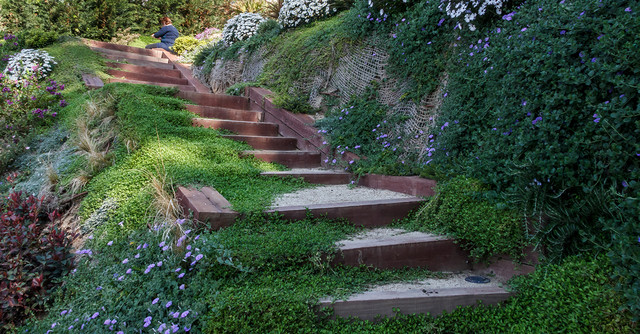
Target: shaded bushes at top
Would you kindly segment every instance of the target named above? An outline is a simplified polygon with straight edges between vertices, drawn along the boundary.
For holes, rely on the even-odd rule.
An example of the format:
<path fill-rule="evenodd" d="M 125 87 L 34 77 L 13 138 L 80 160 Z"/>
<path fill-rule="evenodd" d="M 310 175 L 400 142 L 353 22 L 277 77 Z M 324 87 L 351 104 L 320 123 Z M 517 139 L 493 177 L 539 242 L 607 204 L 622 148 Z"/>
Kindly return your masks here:
<path fill-rule="evenodd" d="M 158 20 L 164 16 L 169 16 L 182 34 L 195 34 L 208 27 L 214 26 L 221 27 L 231 14 L 228 2 L 218 0 L 211 1 L 197 0 L 172 0 L 133 2 L 122 0 L 102 0 L 58 1 L 52 2 L 31 0 L 18 2 L 2 0 L 0 4 L 0 20 L 9 31 L 16 31 L 38 29 L 55 32 L 62 34 L 70 34 L 94 39 L 109 40 L 116 35 L 117 31 L 129 28 L 135 33 L 148 33 L 156 31 L 159 27 Z"/>

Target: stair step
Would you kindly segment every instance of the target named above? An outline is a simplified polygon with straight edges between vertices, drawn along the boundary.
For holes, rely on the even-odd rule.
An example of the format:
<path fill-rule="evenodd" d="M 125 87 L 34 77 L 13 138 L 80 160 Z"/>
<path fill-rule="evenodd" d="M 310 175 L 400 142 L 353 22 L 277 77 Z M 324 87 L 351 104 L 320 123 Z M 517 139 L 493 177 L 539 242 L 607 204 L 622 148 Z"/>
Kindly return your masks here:
<path fill-rule="evenodd" d="M 348 240 L 344 240 L 337 243 L 338 253 L 331 263 L 352 266 L 364 265 L 381 269 L 412 267 L 425 267 L 432 271 L 446 271 L 451 272 L 471 269 L 468 252 L 464 251 L 453 239 L 421 232 L 407 232 L 395 229 L 375 229 Z"/>
<path fill-rule="evenodd" d="M 253 151 L 244 151 L 243 155 L 252 155 L 259 159 L 267 162 L 278 163 L 291 168 L 309 168 L 320 167 L 321 158 L 320 153 L 309 151 L 284 151 L 262 150 L 255 150 Z"/>
<path fill-rule="evenodd" d="M 142 84 L 159 86 L 166 87 L 174 87 L 179 89 L 179 91 L 193 91 L 196 89 L 192 86 L 184 85 L 179 85 L 164 83 L 152 82 L 136 80 L 122 79 L 116 78 L 113 78 L 109 79 L 110 84 L 111 83 L 117 82 L 121 83 Z"/>
<path fill-rule="evenodd" d="M 489 286 L 446 288 L 435 288 L 428 285 L 424 288 L 413 289 L 402 291 L 371 291 L 352 296 L 345 300 L 333 301 L 329 299 L 324 299 L 319 302 L 319 308 L 330 308 L 334 310 L 333 317 L 356 317 L 363 320 L 375 320 L 377 316 L 393 317 L 398 309 L 400 313 L 407 315 L 419 313 L 424 314 L 428 313 L 433 316 L 441 315 L 444 311 L 450 312 L 461 306 L 468 306 L 475 305 L 479 300 L 484 305 L 494 305 L 507 299 L 513 294 L 500 287 Z"/>
<path fill-rule="evenodd" d="M 99 47 L 95 47 L 89 46 L 93 51 L 101 53 L 106 55 L 120 57 L 124 58 L 129 59 L 141 60 L 149 62 L 165 63 L 165 64 L 169 63 L 169 59 L 165 58 L 160 58 L 152 56 L 135 53 L 121 51 L 109 49 Z"/>
<path fill-rule="evenodd" d="M 189 85 L 189 80 L 182 78 L 177 78 L 168 76 L 138 73 L 112 69 L 109 69 L 105 72 L 117 78 L 132 80 L 145 81 L 149 82 L 166 83 L 176 85 Z"/>
<path fill-rule="evenodd" d="M 277 124 L 272 123 L 250 122 L 216 119 L 202 118 L 192 118 L 192 125 L 198 127 L 200 126 L 215 129 L 224 129 L 241 135 L 260 136 L 278 136 L 278 128 Z"/>
<path fill-rule="evenodd" d="M 303 178 L 306 182 L 314 184 L 336 185 L 343 184 L 347 184 L 351 181 L 352 174 L 343 171 L 323 170 L 310 170 L 307 169 L 303 170 L 280 171 L 266 172 L 262 172 L 260 175 L 270 177 L 286 177 Z"/>
<path fill-rule="evenodd" d="M 234 109 L 219 107 L 215 107 L 196 105 L 186 105 L 187 110 L 195 113 L 204 118 L 212 118 L 232 120 L 254 122 L 258 122 L 262 121 L 263 113 L 258 111 L 254 111 Z"/>
<path fill-rule="evenodd" d="M 86 39 L 83 39 L 83 43 L 88 46 L 124 52 L 131 53 L 159 58 L 163 58 L 163 53 L 162 51 L 140 48 L 99 41 Z"/>
<path fill-rule="evenodd" d="M 225 135 L 222 137 L 234 140 L 246 142 L 249 145 L 258 150 L 296 150 L 297 140 L 298 139 L 291 137 L 258 136 L 236 135 Z"/>
<path fill-rule="evenodd" d="M 179 186 L 176 192 L 176 197 L 187 216 L 192 211 L 194 219 L 203 222 L 208 222 L 214 230 L 219 228 L 230 226 L 240 214 L 230 209 L 231 204 L 218 192 L 214 188 L 204 187 L 200 190 Z"/>
<path fill-rule="evenodd" d="M 176 69 L 161 69 L 156 67 L 136 65 L 132 64 L 121 63 L 109 62 L 104 63 L 109 67 L 135 73 L 162 76 L 177 78 L 182 78 L 182 75 L 180 71 Z"/>
<path fill-rule="evenodd" d="M 205 106 L 218 107 L 242 110 L 249 110 L 250 105 L 249 103 L 249 99 L 245 97 L 227 95 L 206 93 L 186 92 L 182 92 L 178 94 L 178 96 L 187 100 L 189 100 L 199 105 Z"/>
<path fill-rule="evenodd" d="M 375 227 L 384 226 L 392 223 L 393 221 L 404 218 L 409 212 L 418 208 L 424 200 L 416 197 L 410 198 L 390 199 L 356 202 L 317 204 L 302 206 L 296 206 L 282 207 L 265 211 L 267 213 L 278 213 L 284 216 L 285 219 L 296 220 L 303 220 L 309 212 L 315 216 L 325 216 L 330 219 L 336 219 L 343 218 L 349 220 L 355 225 L 360 225 L 366 227 Z"/>
<path fill-rule="evenodd" d="M 175 69 L 174 64 L 168 63 L 161 63 L 150 61 L 129 58 L 117 55 L 102 54 L 104 58 L 119 62 L 124 62 L 135 65 L 155 68 L 167 70 L 171 70 Z"/>

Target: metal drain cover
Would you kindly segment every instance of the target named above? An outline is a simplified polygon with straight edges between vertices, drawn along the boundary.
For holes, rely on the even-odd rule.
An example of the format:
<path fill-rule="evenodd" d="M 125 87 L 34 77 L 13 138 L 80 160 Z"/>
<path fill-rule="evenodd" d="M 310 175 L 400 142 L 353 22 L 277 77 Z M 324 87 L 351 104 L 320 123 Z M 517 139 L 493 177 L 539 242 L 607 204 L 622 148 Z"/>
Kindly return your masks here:
<path fill-rule="evenodd" d="M 486 277 L 480 276 L 469 276 L 465 278 L 465 281 L 472 283 L 481 284 L 485 284 L 490 282 L 490 279 Z"/>

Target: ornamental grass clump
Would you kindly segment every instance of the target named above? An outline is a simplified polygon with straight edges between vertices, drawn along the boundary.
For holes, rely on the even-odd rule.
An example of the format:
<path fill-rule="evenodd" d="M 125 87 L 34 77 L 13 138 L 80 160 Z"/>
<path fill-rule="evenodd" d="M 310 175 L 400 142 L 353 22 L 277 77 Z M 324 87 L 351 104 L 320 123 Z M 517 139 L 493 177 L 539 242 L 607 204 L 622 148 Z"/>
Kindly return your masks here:
<path fill-rule="evenodd" d="M 229 46 L 238 41 L 246 40 L 256 34 L 261 23 L 267 20 L 260 15 L 255 13 L 242 13 L 228 20 L 224 27 L 222 34 L 222 39 L 225 45 Z"/>
<path fill-rule="evenodd" d="M 336 10 L 330 8 L 329 1 L 325 0 L 314 1 L 310 0 L 285 0 L 280 11 L 278 19 L 282 26 L 286 28 L 296 27 L 297 26 L 304 23 L 308 23 L 318 19 L 329 15 Z"/>

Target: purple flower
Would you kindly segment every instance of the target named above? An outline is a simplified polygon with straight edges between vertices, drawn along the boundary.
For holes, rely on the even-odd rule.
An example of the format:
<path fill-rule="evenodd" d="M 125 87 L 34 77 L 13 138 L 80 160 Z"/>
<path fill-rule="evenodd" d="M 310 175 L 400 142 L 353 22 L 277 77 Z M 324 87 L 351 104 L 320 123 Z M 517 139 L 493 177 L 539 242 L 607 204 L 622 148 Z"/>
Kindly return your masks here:
<path fill-rule="evenodd" d="M 190 251 L 184 254 L 186 255 L 183 257 L 187 258 L 190 257 L 192 253 Z"/>
<path fill-rule="evenodd" d="M 165 308 L 169 308 L 172 304 L 172 301 L 170 301 L 166 303 Z"/>
<path fill-rule="evenodd" d="M 542 121 L 542 117 L 538 116 L 537 118 L 532 121 L 532 123 L 534 126 L 537 122 Z"/>
<path fill-rule="evenodd" d="M 136 259 L 140 257 L 140 255 L 138 252 L 134 257 L 135 259 L 136 257 Z"/>
<path fill-rule="evenodd" d="M 185 273 L 180 273 L 182 274 L 178 275 L 178 278 L 180 278 L 184 277 Z"/>
<path fill-rule="evenodd" d="M 126 272 L 126 274 L 131 274 L 132 270 L 130 267 Z"/>
<path fill-rule="evenodd" d="M 188 310 L 186 311 L 184 311 L 180 316 L 180 318 L 184 318 L 188 315 L 190 311 Z"/>
<path fill-rule="evenodd" d="M 593 115 L 594 121 L 593 119 L 594 123 L 599 123 L 599 122 L 601 118 L 596 114 Z"/>
<path fill-rule="evenodd" d="M 627 182 L 626 181 L 622 181 L 622 185 L 625 189 L 626 188 L 629 186 Z"/>
<path fill-rule="evenodd" d="M 632 11 L 630 7 L 626 7 L 628 8 L 625 8 L 625 12 L 631 12 Z"/>
<path fill-rule="evenodd" d="M 103 324 L 106 325 L 110 325 L 110 319 L 106 319 Z"/>
<path fill-rule="evenodd" d="M 566 30 L 561 30 L 560 33 L 561 35 L 565 35 L 566 34 Z"/>
<path fill-rule="evenodd" d="M 91 317 L 91 319 L 94 319 L 99 316 L 99 312 L 95 312 Z"/>
<path fill-rule="evenodd" d="M 110 241 L 106 244 L 109 246 L 111 246 L 113 243 L 113 241 Z"/>
<path fill-rule="evenodd" d="M 97 290 L 99 290 L 97 291 L 104 289 L 100 286 L 99 286 L 95 289 Z"/>
<path fill-rule="evenodd" d="M 184 290 L 185 288 L 185 284 L 181 284 L 179 287 L 179 290 Z"/>
<path fill-rule="evenodd" d="M 528 29 L 525 27 L 521 29 L 521 32 L 524 32 Z"/>
<path fill-rule="evenodd" d="M 437 25 L 439 26 L 443 25 L 442 24 L 445 20 L 443 17 L 438 23 Z"/>
<path fill-rule="evenodd" d="M 160 247 L 161 247 L 165 246 L 165 242 L 164 241 L 160 243 L 159 246 Z"/>
<path fill-rule="evenodd" d="M 198 254 L 195 259 L 197 260 L 195 261 L 198 261 L 202 259 L 203 258 L 203 254 Z"/>
<path fill-rule="evenodd" d="M 68 311 L 67 310 L 63 310 L 60 314 L 60 315 L 64 315 L 68 313 Z"/>
<path fill-rule="evenodd" d="M 155 298 L 152 302 L 152 304 L 156 304 L 159 300 L 159 298 Z"/>
<path fill-rule="evenodd" d="M 594 63 L 597 61 L 597 58 L 595 57 L 591 59 L 591 62 Z"/>
<path fill-rule="evenodd" d="M 121 262 L 124 264 L 128 263 L 129 262 L 128 258 L 126 258 Z"/>

